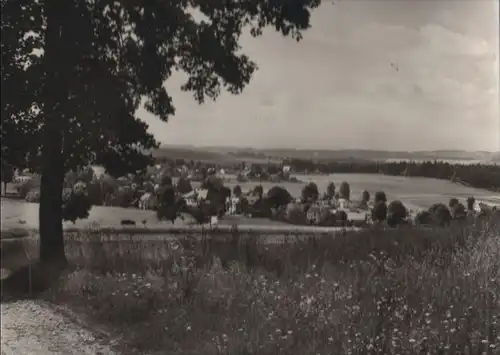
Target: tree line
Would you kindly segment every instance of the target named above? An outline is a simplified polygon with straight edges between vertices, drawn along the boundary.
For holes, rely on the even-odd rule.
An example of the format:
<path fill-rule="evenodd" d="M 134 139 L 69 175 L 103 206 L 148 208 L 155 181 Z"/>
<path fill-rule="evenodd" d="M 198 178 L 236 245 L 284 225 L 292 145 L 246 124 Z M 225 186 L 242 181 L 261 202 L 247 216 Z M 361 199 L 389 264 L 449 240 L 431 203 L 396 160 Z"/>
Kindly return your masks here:
<path fill-rule="evenodd" d="M 469 165 L 459 164 L 453 164 L 436 160 L 432 161 L 418 162 L 411 161 L 393 162 L 357 161 L 336 161 L 320 162 L 311 160 L 297 159 L 291 159 L 285 162 L 285 163 L 291 166 L 293 171 L 299 173 L 311 173 L 315 172 L 324 174 L 339 173 L 368 173 L 389 175 L 396 176 L 408 176 L 434 178 L 448 180 L 477 188 L 487 189 L 500 192 L 500 165 L 473 164 Z"/>

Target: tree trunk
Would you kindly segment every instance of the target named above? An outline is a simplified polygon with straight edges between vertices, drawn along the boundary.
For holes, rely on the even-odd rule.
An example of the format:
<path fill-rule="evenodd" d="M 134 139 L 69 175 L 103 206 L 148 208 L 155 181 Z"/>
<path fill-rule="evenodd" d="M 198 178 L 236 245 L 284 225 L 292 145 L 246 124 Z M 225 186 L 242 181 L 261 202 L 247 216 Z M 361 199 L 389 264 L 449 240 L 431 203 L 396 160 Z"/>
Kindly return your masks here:
<path fill-rule="evenodd" d="M 47 23 L 45 39 L 44 58 L 46 73 L 46 80 L 44 90 L 44 122 L 40 195 L 39 220 L 40 246 L 40 261 L 66 266 L 67 262 L 64 251 L 64 243 L 62 223 L 62 194 L 64 179 L 63 141 L 65 124 L 62 106 L 67 97 L 67 86 L 65 85 L 64 70 L 58 57 L 64 52 L 64 45 L 62 41 L 65 4 L 65 0 L 46 0 L 44 6 Z"/>

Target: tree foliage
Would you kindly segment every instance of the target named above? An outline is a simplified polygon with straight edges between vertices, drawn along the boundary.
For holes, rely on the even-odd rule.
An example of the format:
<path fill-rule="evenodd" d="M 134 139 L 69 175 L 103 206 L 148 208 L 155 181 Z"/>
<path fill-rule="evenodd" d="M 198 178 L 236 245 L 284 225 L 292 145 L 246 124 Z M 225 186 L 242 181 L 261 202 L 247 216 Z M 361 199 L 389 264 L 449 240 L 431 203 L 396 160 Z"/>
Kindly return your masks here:
<path fill-rule="evenodd" d="M 465 220 L 467 216 L 467 212 L 465 207 L 462 203 L 458 202 L 451 207 L 451 215 L 453 219 L 458 220 Z"/>
<path fill-rule="evenodd" d="M 362 194 L 362 203 L 363 201 L 366 205 L 370 200 L 370 195 L 369 191 L 368 191 L 365 189 Z"/>
<path fill-rule="evenodd" d="M 387 198 L 385 192 L 381 191 L 377 191 L 375 194 L 374 199 L 374 203 L 377 204 L 378 202 L 382 202 L 386 203 L 387 202 Z"/>
<path fill-rule="evenodd" d="M 313 182 L 308 182 L 303 188 L 301 192 L 301 198 L 304 203 L 307 202 L 311 203 L 316 201 L 319 197 L 319 190 L 317 184 Z"/>
<path fill-rule="evenodd" d="M 444 227 L 450 224 L 452 217 L 450 211 L 446 205 L 442 203 L 438 203 L 433 205 L 429 208 L 429 213 L 430 213 L 435 224 L 439 226 Z"/>
<path fill-rule="evenodd" d="M 470 211 L 474 210 L 475 198 L 473 197 L 468 197 L 467 200 L 467 209 Z"/>
<path fill-rule="evenodd" d="M 273 186 L 267 193 L 267 199 L 269 203 L 271 208 L 276 208 L 276 209 L 289 204 L 293 199 L 292 195 L 284 188 L 280 186 Z"/>
<path fill-rule="evenodd" d="M 330 182 L 327 186 L 326 193 L 327 197 L 332 198 L 335 196 L 336 188 L 334 182 Z"/>
<path fill-rule="evenodd" d="M 395 200 L 390 202 L 387 209 L 387 220 L 388 224 L 392 227 L 402 224 L 405 220 L 408 215 L 408 212 L 406 208 L 402 202 L 398 200 Z"/>
<path fill-rule="evenodd" d="M 58 260 L 65 263 L 62 227 L 63 183 L 65 172 L 94 164 L 104 166 L 107 172 L 116 177 L 140 171 L 153 162 L 150 151 L 159 146 L 145 123 L 135 116 L 140 105 L 166 122 L 176 111 L 164 84 L 177 70 L 186 73 L 187 79 L 180 89 L 192 92 L 196 102 L 203 103 L 207 98 L 216 99 L 223 88 L 234 94 L 239 94 L 250 80 L 257 66 L 241 50 L 239 42 L 245 28 L 254 36 L 262 35 L 262 28 L 270 26 L 284 34 L 300 40 L 302 31 L 310 27 L 310 10 L 320 5 L 320 0 L 287 1 L 245 0 L 236 2 L 191 0 L 179 1 L 151 0 L 58 1 L 1 1 L 2 87 L 10 90 L 2 90 L 2 150 L 14 165 L 30 165 L 42 174 L 40 205 L 40 257 L 42 261 Z M 203 20 L 194 16 L 194 9 L 203 15 Z"/>
<path fill-rule="evenodd" d="M 341 198 L 343 198 L 347 200 L 350 200 L 350 195 L 351 191 L 350 190 L 350 186 L 348 182 L 344 181 L 345 182 L 342 182 L 340 186 L 339 191 Z"/>
<path fill-rule="evenodd" d="M 233 195 L 238 198 L 242 195 L 242 190 L 240 185 L 235 185 L 233 189 Z"/>
<path fill-rule="evenodd" d="M 73 189 L 65 189 L 63 192 L 63 214 L 62 216 L 64 221 L 71 221 L 74 225 L 77 219 L 85 219 L 89 217 L 89 213 L 92 206 L 90 202 L 88 194 L 85 190 Z"/>
<path fill-rule="evenodd" d="M 378 201 L 373 208 L 371 212 L 371 216 L 373 221 L 376 222 L 381 222 L 386 220 L 387 218 L 388 209 L 386 203 L 382 201 Z"/>
<path fill-rule="evenodd" d="M 177 183 L 177 191 L 178 189 L 179 193 L 184 194 L 191 192 L 193 190 L 190 180 L 186 177 L 180 177 Z"/>

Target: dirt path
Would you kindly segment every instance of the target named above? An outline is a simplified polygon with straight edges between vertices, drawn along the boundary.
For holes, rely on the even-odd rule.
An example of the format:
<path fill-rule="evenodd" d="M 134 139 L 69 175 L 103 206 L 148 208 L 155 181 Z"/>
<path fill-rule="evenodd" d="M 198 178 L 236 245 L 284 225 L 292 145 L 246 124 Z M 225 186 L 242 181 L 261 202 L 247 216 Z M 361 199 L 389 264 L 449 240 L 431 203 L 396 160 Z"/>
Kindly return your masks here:
<path fill-rule="evenodd" d="M 29 355 L 33 354 L 42 355 L 117 355 L 110 346 L 96 336 L 92 331 L 85 329 L 74 321 L 51 308 L 48 304 L 42 301 L 18 301 L 10 303 L 1 303 L 1 355 L 15 355 L 22 354 Z"/>

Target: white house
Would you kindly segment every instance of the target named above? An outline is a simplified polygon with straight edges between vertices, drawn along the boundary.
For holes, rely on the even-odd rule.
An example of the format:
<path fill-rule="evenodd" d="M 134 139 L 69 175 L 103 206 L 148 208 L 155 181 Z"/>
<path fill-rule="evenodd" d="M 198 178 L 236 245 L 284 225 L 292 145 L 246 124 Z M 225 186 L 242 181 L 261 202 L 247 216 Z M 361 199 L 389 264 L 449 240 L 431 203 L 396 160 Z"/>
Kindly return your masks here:
<path fill-rule="evenodd" d="M 343 198 L 339 198 L 337 201 L 338 205 L 338 210 L 344 210 L 344 211 L 348 210 L 350 206 L 349 205 L 349 201 Z"/>

